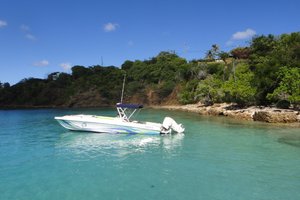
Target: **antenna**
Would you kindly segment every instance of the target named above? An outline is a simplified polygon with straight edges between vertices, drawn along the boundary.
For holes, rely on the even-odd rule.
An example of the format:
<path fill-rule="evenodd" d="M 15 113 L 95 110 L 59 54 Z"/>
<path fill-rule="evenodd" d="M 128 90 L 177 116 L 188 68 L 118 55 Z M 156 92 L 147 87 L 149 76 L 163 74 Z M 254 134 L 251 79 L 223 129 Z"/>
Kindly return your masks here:
<path fill-rule="evenodd" d="M 122 89 L 121 100 L 121 104 L 123 102 L 124 88 L 125 86 L 126 74 L 124 74 L 123 83 Z"/>

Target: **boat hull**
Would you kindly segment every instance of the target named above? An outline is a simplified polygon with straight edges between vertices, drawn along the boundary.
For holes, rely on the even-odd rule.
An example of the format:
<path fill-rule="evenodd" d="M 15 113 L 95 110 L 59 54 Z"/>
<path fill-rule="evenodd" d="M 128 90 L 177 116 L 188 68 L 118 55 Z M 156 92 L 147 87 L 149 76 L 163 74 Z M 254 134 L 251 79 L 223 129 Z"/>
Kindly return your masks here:
<path fill-rule="evenodd" d="M 67 115 L 69 116 L 55 117 L 55 118 L 63 127 L 70 130 L 79 131 L 84 131 L 104 133 L 114 133 L 135 134 L 149 134 L 153 135 L 160 134 L 161 125 L 160 123 L 144 122 L 126 122 L 118 117 L 108 117 L 89 115 Z"/>

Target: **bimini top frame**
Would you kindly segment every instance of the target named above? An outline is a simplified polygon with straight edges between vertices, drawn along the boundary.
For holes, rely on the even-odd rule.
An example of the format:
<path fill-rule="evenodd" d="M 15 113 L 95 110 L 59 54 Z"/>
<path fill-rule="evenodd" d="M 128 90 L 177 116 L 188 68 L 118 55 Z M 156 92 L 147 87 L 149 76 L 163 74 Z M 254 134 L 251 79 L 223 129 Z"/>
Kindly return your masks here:
<path fill-rule="evenodd" d="M 123 119 L 125 121 L 130 121 L 131 117 L 139 110 L 143 108 L 143 105 L 139 104 L 127 104 L 117 103 L 116 105 L 119 117 Z"/>

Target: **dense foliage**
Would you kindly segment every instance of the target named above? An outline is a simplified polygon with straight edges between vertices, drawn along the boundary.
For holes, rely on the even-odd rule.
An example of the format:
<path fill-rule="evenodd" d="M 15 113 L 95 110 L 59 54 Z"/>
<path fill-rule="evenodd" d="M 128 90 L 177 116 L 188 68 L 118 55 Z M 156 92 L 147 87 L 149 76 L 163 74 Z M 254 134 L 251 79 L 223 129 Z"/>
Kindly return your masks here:
<path fill-rule="evenodd" d="M 121 69 L 113 66 L 106 67 L 97 65 L 88 67 L 80 66 L 73 66 L 71 74 L 56 72 L 49 74 L 47 79 L 27 78 L 12 86 L 7 83 L 0 83 L 0 106 L 4 107 L 11 106 L 72 106 L 80 101 L 91 102 L 82 105 L 93 106 L 93 96 L 97 96 L 98 105 L 112 105 L 120 100 L 123 77 L 126 73 L 126 83 L 125 100 L 139 102 L 137 103 L 157 104 L 167 103 L 170 98 L 174 99 L 178 102 L 183 104 L 201 102 L 210 105 L 217 102 L 234 102 L 242 106 L 251 105 L 269 105 L 284 101 L 295 107 L 299 107 L 300 103 L 300 32 L 290 34 L 259 36 L 253 37 L 248 47 L 241 47 L 233 49 L 229 52 L 222 51 L 215 43 L 203 59 L 188 61 L 171 52 L 162 52 L 150 59 L 142 61 L 126 61 L 122 64 Z"/>

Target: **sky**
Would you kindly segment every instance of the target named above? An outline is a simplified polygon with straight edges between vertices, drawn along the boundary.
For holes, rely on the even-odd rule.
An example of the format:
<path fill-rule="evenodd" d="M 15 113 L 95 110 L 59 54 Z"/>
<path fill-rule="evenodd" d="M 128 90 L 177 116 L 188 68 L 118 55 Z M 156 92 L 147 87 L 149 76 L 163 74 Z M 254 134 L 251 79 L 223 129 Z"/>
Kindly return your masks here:
<path fill-rule="evenodd" d="M 46 78 L 51 72 L 71 72 L 71 67 L 75 65 L 90 66 L 99 65 L 120 67 L 127 60 L 145 60 L 153 57 L 162 51 L 173 51 L 188 60 L 203 58 L 206 52 L 210 49 L 212 44 L 218 44 L 221 50 L 227 51 L 236 47 L 248 45 L 253 36 L 272 34 L 276 35 L 300 31 L 300 0 L 253 0 L 249 1 L 227 0 L 204 1 L 200 0 L 109 0 L 105 1 L 97 0 L 0 0 L 0 83 L 8 82 L 13 85 L 25 78 Z"/>

